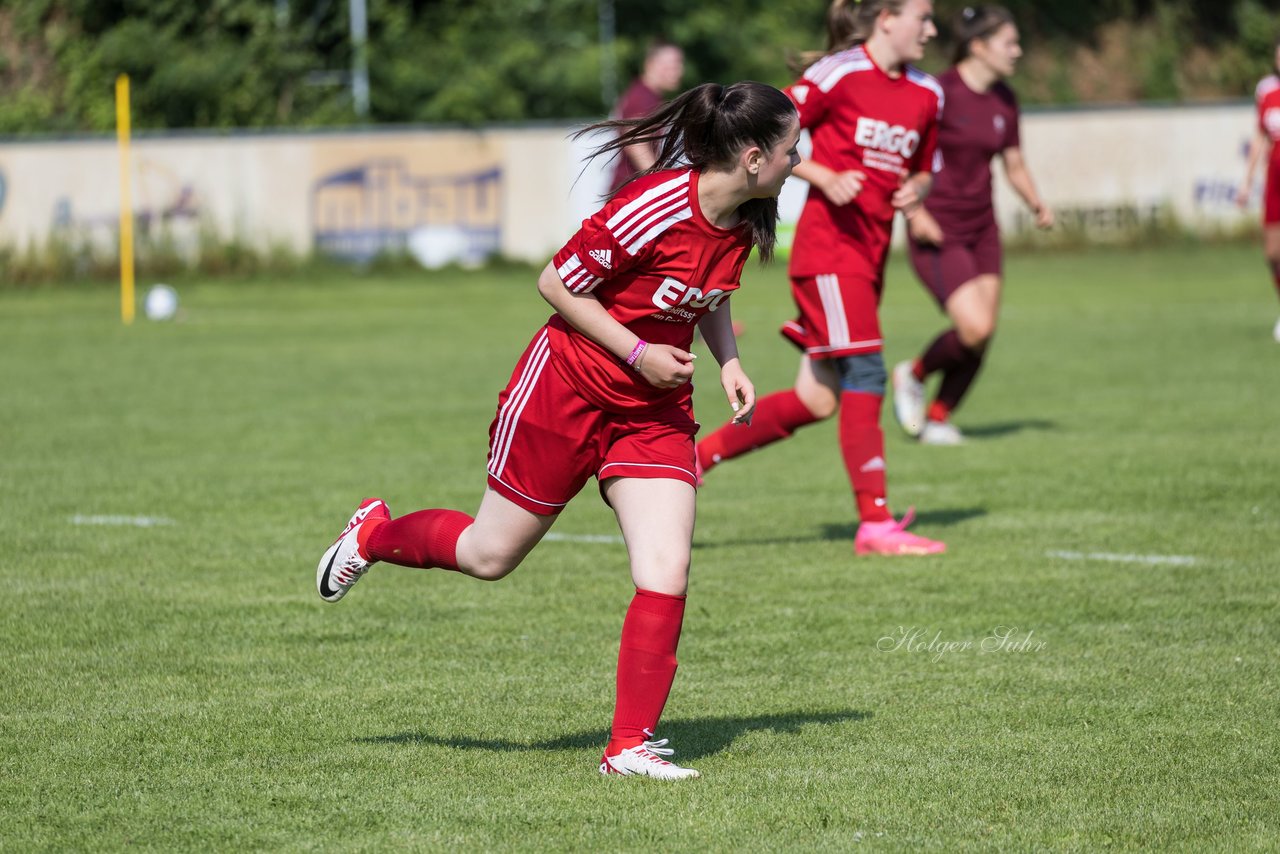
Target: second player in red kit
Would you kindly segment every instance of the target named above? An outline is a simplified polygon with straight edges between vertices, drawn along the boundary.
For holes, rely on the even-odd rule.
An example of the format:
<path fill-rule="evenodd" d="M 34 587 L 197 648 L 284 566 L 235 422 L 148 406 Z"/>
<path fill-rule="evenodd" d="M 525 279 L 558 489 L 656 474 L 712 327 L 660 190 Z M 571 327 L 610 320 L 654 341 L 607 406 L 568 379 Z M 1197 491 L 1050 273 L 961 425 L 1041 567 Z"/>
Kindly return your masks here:
<path fill-rule="evenodd" d="M 1267 161 L 1266 177 L 1263 202 L 1263 230 L 1264 252 L 1278 293 L 1280 293 L 1280 54 L 1280 53 L 1280 38 L 1273 47 L 1273 72 L 1260 81 L 1255 90 L 1257 117 L 1257 131 L 1250 148 L 1245 178 L 1236 196 L 1241 207 L 1247 206 L 1252 193 L 1254 176 L 1259 165 L 1263 160 Z M 1280 343 L 1280 320 L 1276 321 L 1273 338 Z"/>
<path fill-rule="evenodd" d="M 751 426 L 725 425 L 698 444 L 698 464 L 704 472 L 727 460 L 788 437 L 801 427 L 840 413 L 839 444 L 860 519 L 854 545 L 856 554 L 930 554 L 945 551 L 943 543 L 906 532 L 912 513 L 897 521 L 888 509 L 884 441 L 879 422 L 886 381 L 878 310 L 895 212 L 914 215 L 929 189 L 943 95 L 935 80 L 908 64 L 922 58 L 925 44 L 935 36 L 932 0 L 835 0 L 828 9 L 828 50 L 787 90 L 812 138 L 812 156 L 794 171 L 811 185 L 793 245 L 789 276 L 798 314 L 782 331 L 803 353 L 795 387 L 761 398 Z"/>

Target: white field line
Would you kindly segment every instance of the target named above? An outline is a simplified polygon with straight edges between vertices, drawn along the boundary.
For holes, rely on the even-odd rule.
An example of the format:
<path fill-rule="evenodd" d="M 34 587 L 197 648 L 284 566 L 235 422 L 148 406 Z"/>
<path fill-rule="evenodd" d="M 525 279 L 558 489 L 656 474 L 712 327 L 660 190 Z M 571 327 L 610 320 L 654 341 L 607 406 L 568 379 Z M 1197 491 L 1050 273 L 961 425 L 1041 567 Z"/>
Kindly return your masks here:
<path fill-rule="evenodd" d="M 1191 566 L 1198 562 L 1196 558 L 1191 556 L 1169 555 L 1150 555 L 1098 552 L 1056 551 L 1047 551 L 1046 556 L 1070 560 L 1086 560 L 1153 565 Z"/>
<path fill-rule="evenodd" d="M 546 541 L 584 543 L 600 543 L 621 544 L 625 542 L 620 535 L 580 535 L 550 532 L 542 538 Z"/>
<path fill-rule="evenodd" d="M 162 517 L 110 515 L 75 515 L 70 518 L 71 524 L 78 525 L 132 526 L 139 527 L 149 527 L 171 525 L 175 524 L 173 519 Z"/>

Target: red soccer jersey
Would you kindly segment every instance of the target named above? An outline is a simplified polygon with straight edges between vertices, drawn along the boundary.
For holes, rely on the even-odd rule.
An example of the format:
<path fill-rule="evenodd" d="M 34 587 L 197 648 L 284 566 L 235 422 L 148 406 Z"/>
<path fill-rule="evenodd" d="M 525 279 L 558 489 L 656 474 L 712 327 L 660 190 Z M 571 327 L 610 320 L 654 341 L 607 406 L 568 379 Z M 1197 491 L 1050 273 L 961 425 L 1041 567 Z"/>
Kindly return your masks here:
<path fill-rule="evenodd" d="M 666 344 L 689 350 L 697 321 L 705 314 L 716 310 L 739 285 L 741 272 L 751 248 L 751 230 L 747 222 L 729 230 L 716 227 L 703 217 L 698 200 L 699 172 L 686 169 L 663 171 L 635 179 L 590 218 L 552 260 L 565 286 L 576 293 L 592 293 L 611 316 L 650 344 Z M 616 413 L 666 407 L 691 394 L 690 383 L 671 389 L 655 388 L 629 366 L 554 315 L 549 322 L 552 361 L 566 381 L 597 406 Z"/>
<path fill-rule="evenodd" d="M 1273 143 L 1270 154 L 1269 169 L 1274 169 L 1280 161 L 1280 78 L 1273 74 L 1261 80 L 1257 86 L 1255 94 L 1258 113 L 1258 125 L 1261 132 Z"/>
<path fill-rule="evenodd" d="M 946 112 L 940 123 L 939 138 L 939 155 L 935 163 L 935 183 L 926 203 L 929 210 L 950 220 L 955 217 L 975 218 L 993 208 L 991 159 L 997 154 L 1020 145 L 1018 104 L 1013 90 L 999 81 L 986 92 L 976 92 L 968 87 L 954 66 L 937 78 L 945 96 Z"/>
<path fill-rule="evenodd" d="M 811 187 L 799 221 L 791 255 L 790 274 L 794 277 L 870 271 L 878 275 L 887 256 L 894 212 L 890 199 L 907 175 L 930 169 L 937 143 L 937 129 L 943 103 L 942 90 L 932 77 L 909 66 L 895 79 L 879 68 L 861 46 L 826 56 L 808 68 L 800 80 L 785 90 L 799 110 L 801 125 L 810 131 L 813 161 L 836 171 L 861 170 L 867 176 L 859 196 L 844 207 L 832 205 L 817 187 Z"/>

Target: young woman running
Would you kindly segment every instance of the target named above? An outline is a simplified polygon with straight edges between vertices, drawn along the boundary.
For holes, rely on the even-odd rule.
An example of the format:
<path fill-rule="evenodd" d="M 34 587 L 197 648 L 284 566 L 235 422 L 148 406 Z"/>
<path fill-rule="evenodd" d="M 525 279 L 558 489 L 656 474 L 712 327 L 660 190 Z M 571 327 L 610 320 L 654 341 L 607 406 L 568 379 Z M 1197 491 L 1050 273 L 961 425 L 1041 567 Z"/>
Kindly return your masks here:
<path fill-rule="evenodd" d="M 952 326 L 935 338 L 916 359 L 897 364 L 892 372 L 895 416 L 905 431 L 925 444 L 957 445 L 964 439 L 950 418 L 975 379 L 996 326 L 1002 282 L 1002 249 L 993 206 L 990 162 L 1000 155 L 1010 184 L 1033 212 L 1037 228 L 1052 228 L 1055 216 L 1037 192 L 1020 148 L 1019 109 L 1014 93 L 1003 81 L 1011 76 L 1022 53 L 1018 30 L 1011 14 L 1001 6 L 969 6 L 962 11 L 956 23 L 957 44 L 952 67 L 939 77 L 946 104 L 939 135 L 939 154 L 934 187 L 924 207 L 909 223 L 910 258 L 919 277 L 947 314 Z M 935 400 L 926 408 L 925 379 L 936 371 L 943 375 Z"/>
<path fill-rule="evenodd" d="M 930 554 L 945 551 L 945 544 L 906 532 L 912 513 L 896 521 L 887 506 L 883 433 L 879 424 L 886 379 L 878 310 L 895 211 L 914 216 L 929 188 L 942 96 L 936 81 L 908 64 L 922 58 L 925 44 L 935 36 L 932 0 L 835 0 L 828 9 L 828 50 L 787 90 L 812 138 L 812 157 L 794 170 L 811 185 L 792 249 L 790 275 L 799 317 L 783 326 L 782 333 L 803 352 L 795 387 L 761 398 L 750 426 L 727 424 L 697 444 L 697 458 L 702 474 L 725 461 L 792 435 L 796 429 L 840 413 L 839 442 L 860 518 L 854 546 L 856 554 Z"/>
<path fill-rule="evenodd" d="M 1280 39 L 1276 40 L 1273 52 L 1273 72 L 1260 81 L 1255 92 L 1258 122 L 1256 135 L 1250 146 L 1245 178 L 1235 197 L 1242 208 L 1247 207 L 1252 194 L 1254 176 L 1260 162 L 1265 158 L 1267 163 L 1263 216 L 1263 237 L 1264 251 L 1276 288 L 1280 293 L 1280 147 L 1276 144 L 1280 139 Z M 1273 338 L 1280 343 L 1280 320 L 1276 321 Z"/>
<path fill-rule="evenodd" d="M 500 396 L 490 435 L 487 489 L 475 517 L 444 508 L 423 510 L 393 519 L 381 499 L 366 499 L 317 565 L 317 586 L 322 599 L 337 602 L 375 562 L 457 571 L 487 581 L 510 574 L 550 529 L 558 514 L 593 474 L 619 522 L 637 590 L 623 622 L 611 735 L 599 767 L 601 773 L 680 779 L 699 775 L 664 759 L 673 751 L 654 735 L 676 672 L 676 651 L 683 618 L 695 514 L 695 465 L 691 383 L 695 357 L 689 351 L 696 323 L 720 368 L 720 382 L 738 421 L 749 419 L 755 404 L 754 388 L 740 366 L 728 304 L 753 245 L 767 261 L 774 247 L 778 192 L 797 161 L 799 126 L 794 106 L 779 89 L 746 81 L 729 86 L 704 83 L 644 119 L 605 121 L 582 132 L 603 128 L 620 132 L 596 154 L 639 143 L 658 145 L 656 165 L 629 183 L 584 224 L 540 274 L 538 290 L 556 312 L 534 336 Z"/>

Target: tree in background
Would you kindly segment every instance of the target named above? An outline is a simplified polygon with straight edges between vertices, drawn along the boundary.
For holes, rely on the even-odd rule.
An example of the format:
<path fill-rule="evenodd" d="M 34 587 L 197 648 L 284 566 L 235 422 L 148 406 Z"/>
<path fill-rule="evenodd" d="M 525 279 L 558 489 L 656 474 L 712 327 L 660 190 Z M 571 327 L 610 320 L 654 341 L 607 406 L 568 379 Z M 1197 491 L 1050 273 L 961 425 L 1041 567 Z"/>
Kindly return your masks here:
<path fill-rule="evenodd" d="M 345 76 L 352 62 L 345 0 L 0 0 L 0 133 L 108 131 L 114 124 L 112 82 L 121 71 L 131 76 L 136 128 L 330 127 L 357 122 Z M 368 0 L 371 121 L 379 123 L 463 123 L 594 118 L 604 114 L 597 0 Z M 1270 59 L 1270 44 L 1280 28 L 1280 0 L 1004 0 L 1035 49 L 1014 83 L 1026 103 L 1244 98 Z M 648 39 L 665 35 L 686 50 L 686 83 L 754 79 L 777 84 L 790 81 L 787 58 L 822 45 L 824 2 L 808 0 L 725 0 L 709 4 L 679 0 L 615 0 L 617 79 L 635 72 Z M 966 0 L 937 0 L 942 45 L 931 52 L 925 68 L 940 69 L 944 63 L 948 24 Z"/>

